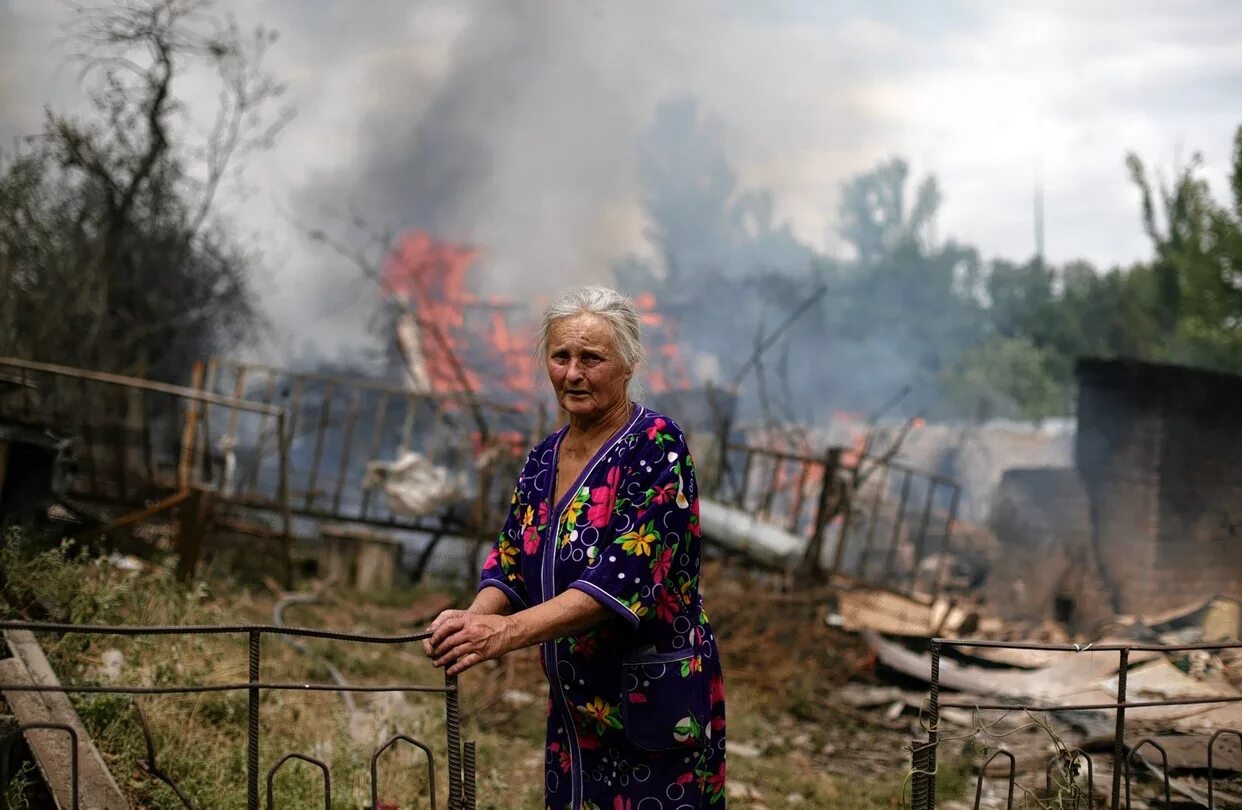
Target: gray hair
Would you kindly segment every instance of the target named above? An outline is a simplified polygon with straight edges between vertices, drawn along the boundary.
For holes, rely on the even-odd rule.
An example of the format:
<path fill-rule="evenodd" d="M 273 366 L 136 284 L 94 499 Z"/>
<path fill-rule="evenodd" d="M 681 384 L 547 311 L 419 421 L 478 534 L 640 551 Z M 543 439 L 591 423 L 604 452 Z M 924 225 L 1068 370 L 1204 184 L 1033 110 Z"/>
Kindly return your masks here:
<path fill-rule="evenodd" d="M 551 327 L 555 322 L 583 314 L 592 314 L 603 318 L 610 326 L 616 346 L 623 360 L 631 371 L 636 371 L 645 360 L 645 352 L 642 344 L 639 312 L 630 298 L 608 287 L 600 285 L 589 285 L 572 289 L 545 308 L 538 333 L 538 353 L 540 358 L 546 358 Z"/>

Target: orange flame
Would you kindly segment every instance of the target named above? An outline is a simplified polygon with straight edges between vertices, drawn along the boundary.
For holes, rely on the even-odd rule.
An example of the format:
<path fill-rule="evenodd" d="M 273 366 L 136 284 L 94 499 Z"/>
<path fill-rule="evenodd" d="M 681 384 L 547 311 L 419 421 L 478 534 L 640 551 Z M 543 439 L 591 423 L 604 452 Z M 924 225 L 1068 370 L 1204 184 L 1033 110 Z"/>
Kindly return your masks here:
<path fill-rule="evenodd" d="M 480 253 L 475 247 L 442 241 L 422 231 L 411 231 L 402 235 L 396 249 L 384 265 L 382 280 L 386 293 L 415 309 L 422 332 L 421 349 L 433 390 L 438 393 L 453 393 L 462 391 L 462 375 L 469 390 L 480 392 L 481 373 L 492 386 L 508 393 L 523 394 L 531 392 L 534 382 L 528 341 L 517 336 L 506 319 L 506 312 L 514 307 L 501 298 L 480 299 L 467 287 L 467 274 Z M 478 312 L 488 314 L 486 324 L 469 323 L 468 316 Z M 493 366 L 497 361 L 502 368 L 498 372 L 480 366 Z M 460 375 L 454 364 L 461 365 Z"/>

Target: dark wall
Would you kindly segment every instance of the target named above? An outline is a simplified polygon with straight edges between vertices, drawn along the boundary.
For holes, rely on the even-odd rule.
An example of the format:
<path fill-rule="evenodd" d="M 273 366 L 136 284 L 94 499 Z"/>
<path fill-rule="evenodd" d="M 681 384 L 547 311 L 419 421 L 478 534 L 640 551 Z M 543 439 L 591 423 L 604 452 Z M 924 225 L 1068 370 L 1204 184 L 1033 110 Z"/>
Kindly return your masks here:
<path fill-rule="evenodd" d="M 1144 613 L 1171 608 L 1218 593 L 1242 597 L 1242 533 L 1232 527 L 1242 519 L 1242 377 L 1180 367 L 1137 362 L 1084 359 L 1076 367 L 1079 389 L 1076 463 L 1088 492 L 1094 532 L 1108 584 L 1115 593 L 1118 608 L 1125 613 Z"/>

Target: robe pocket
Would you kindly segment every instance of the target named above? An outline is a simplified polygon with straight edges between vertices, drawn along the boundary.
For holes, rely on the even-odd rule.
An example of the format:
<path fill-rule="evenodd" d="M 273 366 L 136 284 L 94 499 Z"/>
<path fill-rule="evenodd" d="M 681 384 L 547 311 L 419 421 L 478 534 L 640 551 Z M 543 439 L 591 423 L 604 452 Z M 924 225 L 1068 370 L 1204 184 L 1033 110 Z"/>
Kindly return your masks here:
<path fill-rule="evenodd" d="M 656 752 L 703 745 L 710 716 L 710 700 L 709 685 L 701 670 L 701 659 L 696 660 L 697 653 L 691 650 L 668 653 L 649 653 L 623 660 L 622 713 L 624 733 L 632 745 L 643 751 Z"/>

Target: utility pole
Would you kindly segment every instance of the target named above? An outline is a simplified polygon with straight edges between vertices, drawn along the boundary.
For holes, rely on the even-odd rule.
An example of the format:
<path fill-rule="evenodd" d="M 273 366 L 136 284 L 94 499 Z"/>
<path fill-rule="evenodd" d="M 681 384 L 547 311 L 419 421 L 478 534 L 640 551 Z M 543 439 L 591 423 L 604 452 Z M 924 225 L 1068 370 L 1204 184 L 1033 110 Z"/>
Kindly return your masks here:
<path fill-rule="evenodd" d="M 1044 233 L 1044 207 L 1042 177 L 1042 159 L 1037 154 L 1035 164 L 1034 212 L 1035 246 L 1035 255 L 1037 264 L 1040 269 L 1044 268 L 1045 256 Z"/>

